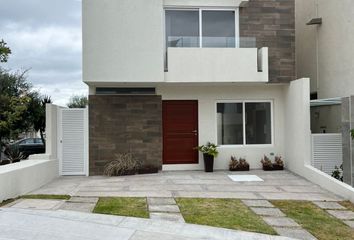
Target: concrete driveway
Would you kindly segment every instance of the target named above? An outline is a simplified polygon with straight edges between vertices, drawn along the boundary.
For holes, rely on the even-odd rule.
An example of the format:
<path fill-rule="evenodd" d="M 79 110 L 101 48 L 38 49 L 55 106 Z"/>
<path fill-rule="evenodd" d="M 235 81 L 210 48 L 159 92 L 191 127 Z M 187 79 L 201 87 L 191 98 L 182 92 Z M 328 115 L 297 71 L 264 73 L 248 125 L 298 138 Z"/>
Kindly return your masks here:
<path fill-rule="evenodd" d="M 137 197 L 186 197 L 219 198 L 256 199 L 279 200 L 297 200 L 320 201 L 339 201 L 343 199 L 302 178 L 288 171 L 282 171 L 266 172 L 259 170 L 255 170 L 246 173 L 222 171 L 218 171 L 213 173 L 207 173 L 199 171 L 162 172 L 157 174 L 128 176 L 120 177 L 61 177 L 54 181 L 31 193 L 34 194 L 67 194 L 73 196 L 93 197 L 108 196 Z M 265 181 L 259 182 L 234 182 L 227 175 L 256 175 Z"/>
<path fill-rule="evenodd" d="M 108 240 L 156 240 L 160 239 L 167 240 L 229 240 L 233 239 L 252 240 L 291 240 L 291 238 L 275 236 L 216 228 L 189 224 L 155 220 L 93 214 L 65 211 L 60 210 L 56 211 L 32 210 L 8 208 L 0 208 L 0 240 L 60 240 L 99 240 L 103 239 Z"/>

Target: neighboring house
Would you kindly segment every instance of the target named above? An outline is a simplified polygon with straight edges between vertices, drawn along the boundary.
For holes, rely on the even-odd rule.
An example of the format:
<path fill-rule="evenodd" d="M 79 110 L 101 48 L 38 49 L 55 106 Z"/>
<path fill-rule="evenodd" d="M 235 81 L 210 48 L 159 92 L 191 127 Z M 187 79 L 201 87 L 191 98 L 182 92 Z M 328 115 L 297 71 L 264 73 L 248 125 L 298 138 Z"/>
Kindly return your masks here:
<path fill-rule="evenodd" d="M 296 0 L 296 41 L 297 77 L 309 77 L 311 80 L 310 90 L 313 101 L 311 111 L 311 127 L 312 133 L 342 133 L 343 153 L 344 181 L 354 187 L 354 156 L 353 151 L 354 147 L 350 137 L 349 130 L 354 127 L 354 115 L 352 115 L 354 108 L 354 64 L 354 1 L 350 0 L 332 1 L 334 0 Z M 329 148 L 333 152 L 333 148 Z"/>
<path fill-rule="evenodd" d="M 329 0 L 296 0 L 296 29 L 297 77 L 309 77 L 311 80 L 311 91 L 312 99 L 331 99 L 328 104 L 318 104 L 326 106 L 312 107 L 312 132 L 317 133 L 323 132 L 330 133 L 336 133 L 341 132 L 341 113 L 340 98 L 344 97 L 348 97 L 354 94 L 354 85 L 353 81 L 354 77 L 354 50 L 353 46 L 354 40 L 353 16 L 354 12 L 354 1 L 350 0 L 335 1 Z"/>
<path fill-rule="evenodd" d="M 298 87 L 299 93 L 291 92 L 290 82 L 296 79 L 295 56 L 295 0 L 252 0 L 246 1 L 232 0 L 83 0 L 83 80 L 89 87 L 89 175 L 101 175 L 106 163 L 114 159 L 116 153 L 131 152 L 147 166 L 155 166 L 165 169 L 203 169 L 203 162 L 195 147 L 209 141 L 218 144 L 220 153 L 215 164 L 215 169 L 226 169 L 231 155 L 246 157 L 252 168 L 260 168 L 260 160 L 263 155 L 281 154 L 287 156 L 288 148 L 295 143 L 297 147 L 305 144 L 287 135 L 299 121 L 307 120 L 306 112 L 293 116 L 292 107 L 298 107 L 309 97 L 301 91 L 307 87 Z"/>

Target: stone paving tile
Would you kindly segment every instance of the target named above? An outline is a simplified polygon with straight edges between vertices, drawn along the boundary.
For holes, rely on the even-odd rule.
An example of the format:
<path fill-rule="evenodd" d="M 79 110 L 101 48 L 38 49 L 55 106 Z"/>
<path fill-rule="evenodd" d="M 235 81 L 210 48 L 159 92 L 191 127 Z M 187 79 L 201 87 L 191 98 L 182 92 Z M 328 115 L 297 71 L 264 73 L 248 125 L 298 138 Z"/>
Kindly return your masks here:
<path fill-rule="evenodd" d="M 80 191 L 78 192 L 77 192 L 76 196 L 88 196 L 107 197 L 172 197 L 172 192 L 170 191 L 128 191 L 108 192 L 88 192 Z"/>
<path fill-rule="evenodd" d="M 148 207 L 150 212 L 160 212 L 175 213 L 179 213 L 180 211 L 179 207 L 176 205 L 149 205 L 149 207 Z"/>
<path fill-rule="evenodd" d="M 344 221 L 345 224 L 352 228 L 354 228 L 354 221 Z"/>
<path fill-rule="evenodd" d="M 286 192 L 299 193 L 328 193 L 325 190 L 315 185 L 310 185 L 306 186 L 280 186 L 279 188 Z"/>
<path fill-rule="evenodd" d="M 304 240 L 316 240 L 316 238 L 311 234 L 305 230 L 303 229 L 285 228 L 274 227 L 275 230 L 279 235 L 294 238 Z"/>
<path fill-rule="evenodd" d="M 278 209 L 276 208 L 271 208 L 255 207 L 251 207 L 251 210 L 257 214 L 258 215 L 264 216 L 281 217 L 285 217 L 286 215 Z"/>
<path fill-rule="evenodd" d="M 262 217 L 263 219 L 268 225 L 276 227 L 300 227 L 300 225 L 298 224 L 293 220 L 289 218 L 285 217 Z"/>
<path fill-rule="evenodd" d="M 151 212 L 150 215 L 150 219 L 161 220 L 167 221 L 180 222 L 185 222 L 183 216 L 179 213 L 169 213 L 155 212 Z"/>
<path fill-rule="evenodd" d="M 256 199 L 261 198 L 255 194 L 256 193 L 246 192 L 205 192 L 207 191 L 199 192 L 180 191 L 176 191 L 174 195 L 176 197 L 185 197 L 204 198 L 226 198 L 245 199 Z"/>
<path fill-rule="evenodd" d="M 337 218 L 341 220 L 354 220 L 354 212 L 347 210 L 349 211 L 343 210 L 345 211 L 341 210 L 327 210 L 328 213 Z"/>
<path fill-rule="evenodd" d="M 294 200 L 313 201 L 337 201 L 344 200 L 332 194 L 310 193 L 303 194 L 295 193 L 284 192 L 282 193 L 270 193 L 260 192 L 259 194 L 264 198 L 270 200 Z"/>
<path fill-rule="evenodd" d="M 336 202 L 319 201 L 314 201 L 313 203 L 319 207 L 323 209 L 334 210 L 345 210 L 346 208 L 338 203 Z"/>
<path fill-rule="evenodd" d="M 193 238 L 182 236 L 174 235 L 162 233 L 156 233 L 140 231 L 136 231 L 135 234 L 128 240 L 155 240 L 159 239 L 168 240 L 194 240 L 197 238 Z"/>
<path fill-rule="evenodd" d="M 185 191 L 201 191 L 203 190 L 200 185 L 180 185 L 166 184 L 164 185 L 134 185 L 129 187 L 129 190 L 134 191 L 153 191 L 157 189 L 161 190 L 176 191 L 180 190 Z"/>
<path fill-rule="evenodd" d="M 59 208 L 65 202 L 62 200 L 58 200 L 30 199 L 20 199 L 13 204 L 12 203 L 11 208 L 31 209 L 44 210 L 55 210 Z"/>
<path fill-rule="evenodd" d="M 151 205 L 176 205 L 176 202 L 174 198 L 149 198 L 151 197 L 147 198 L 148 204 Z"/>
<path fill-rule="evenodd" d="M 73 211 L 84 212 L 91 213 L 93 210 L 96 204 L 97 203 L 91 203 L 75 202 L 71 202 L 67 201 L 62 205 L 60 207 L 61 210 L 68 210 Z"/>
<path fill-rule="evenodd" d="M 76 196 L 72 197 L 68 200 L 66 201 L 69 202 L 73 202 L 88 203 L 97 203 L 97 202 L 99 198 L 95 197 L 74 197 Z"/>
<path fill-rule="evenodd" d="M 285 192 L 281 190 L 280 190 L 274 186 L 249 186 L 231 185 L 206 185 L 206 189 L 210 191 L 215 191 L 234 192 Z"/>
<path fill-rule="evenodd" d="M 242 201 L 246 206 L 253 207 L 265 207 L 274 208 L 274 205 L 269 202 L 270 201 L 264 200 L 242 200 Z"/>

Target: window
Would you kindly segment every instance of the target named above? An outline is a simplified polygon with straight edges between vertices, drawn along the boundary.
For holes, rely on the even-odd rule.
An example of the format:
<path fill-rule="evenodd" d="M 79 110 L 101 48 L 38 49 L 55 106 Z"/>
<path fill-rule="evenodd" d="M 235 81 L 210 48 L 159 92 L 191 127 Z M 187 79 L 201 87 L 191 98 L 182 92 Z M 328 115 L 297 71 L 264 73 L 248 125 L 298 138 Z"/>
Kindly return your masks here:
<path fill-rule="evenodd" d="M 217 103 L 217 141 L 218 145 L 259 145 L 272 144 L 271 102 L 230 102 L 228 103 Z"/>

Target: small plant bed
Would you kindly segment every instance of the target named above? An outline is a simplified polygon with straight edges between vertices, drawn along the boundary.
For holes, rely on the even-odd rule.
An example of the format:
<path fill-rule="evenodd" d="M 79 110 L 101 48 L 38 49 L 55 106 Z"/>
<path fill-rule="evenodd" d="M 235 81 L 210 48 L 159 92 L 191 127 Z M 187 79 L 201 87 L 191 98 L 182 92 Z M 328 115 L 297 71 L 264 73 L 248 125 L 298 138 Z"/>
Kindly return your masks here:
<path fill-rule="evenodd" d="M 277 233 L 258 216 L 254 213 L 238 199 L 212 199 L 190 198 L 177 198 L 176 201 L 186 222 L 189 223 L 198 224 L 231 229 L 269 234 L 275 235 Z"/>
<path fill-rule="evenodd" d="M 250 167 L 248 162 L 243 158 L 239 158 L 239 161 L 235 156 L 231 156 L 231 159 L 229 163 L 229 171 L 249 171 Z"/>
<path fill-rule="evenodd" d="M 352 202 L 348 201 L 344 201 L 340 202 L 340 204 L 349 210 L 354 212 L 354 204 Z"/>
<path fill-rule="evenodd" d="M 69 195 L 55 195 L 39 194 L 36 194 L 32 195 L 24 195 L 19 198 L 28 199 L 39 199 L 56 200 L 68 200 L 72 197 Z"/>
<path fill-rule="evenodd" d="M 147 202 L 146 198 L 123 197 L 101 197 L 97 203 L 93 211 L 95 213 L 114 215 L 145 218 L 149 218 L 149 214 L 147 206 Z"/>
<path fill-rule="evenodd" d="M 283 170 L 284 168 L 284 163 L 282 159 L 283 158 L 279 156 L 275 156 L 274 164 L 265 154 L 261 161 L 263 168 L 264 171 L 270 171 Z"/>
<path fill-rule="evenodd" d="M 354 233 L 354 229 L 352 229 L 339 220 L 333 217 L 323 210 L 312 203 L 307 201 L 271 201 L 275 206 L 281 209 L 286 215 L 294 220 L 313 235 L 320 240 L 328 240 L 333 239 L 348 240 L 353 239 Z"/>

